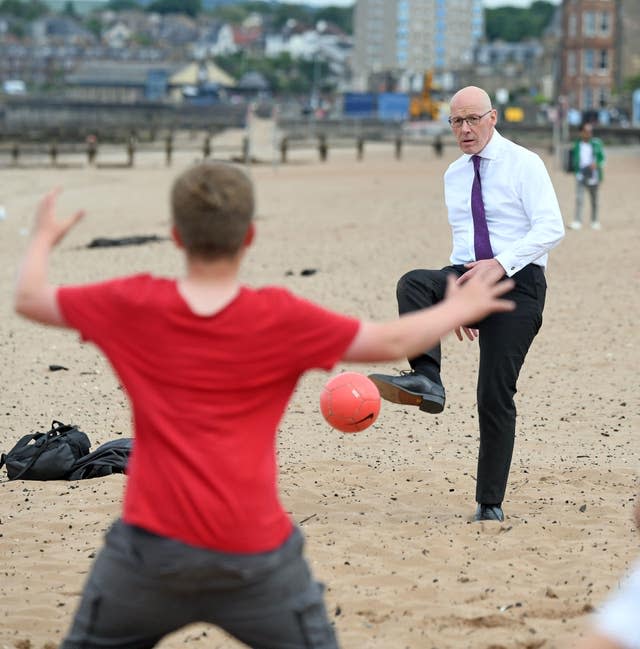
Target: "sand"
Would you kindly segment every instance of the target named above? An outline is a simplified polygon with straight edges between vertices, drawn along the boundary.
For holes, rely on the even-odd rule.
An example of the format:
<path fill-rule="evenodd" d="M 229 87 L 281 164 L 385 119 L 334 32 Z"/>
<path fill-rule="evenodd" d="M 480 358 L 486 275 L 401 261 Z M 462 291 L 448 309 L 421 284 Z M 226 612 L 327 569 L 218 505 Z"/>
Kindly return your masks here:
<path fill-rule="evenodd" d="M 505 523 L 471 523 L 478 438 L 474 406 L 477 345 L 450 337 L 444 342 L 447 407 L 440 416 L 426 415 L 413 408 L 384 403 L 377 423 L 357 436 L 332 431 L 319 415 L 318 396 L 327 375 L 316 371 L 303 379 L 280 428 L 279 457 L 283 502 L 306 534 L 308 557 L 318 578 L 327 583 L 327 604 L 344 647 L 363 649 L 504 649 L 568 648 L 589 626 L 589 614 L 615 586 L 638 552 L 638 537 L 631 520 L 640 458 L 637 321 L 640 298 L 637 244 L 640 155 L 638 148 L 609 148 L 606 180 L 601 190 L 603 231 L 570 231 L 550 259 L 545 320 L 522 371 L 517 398 L 519 417 L 515 453 L 505 504 Z M 37 199 L 52 186 L 62 185 L 61 212 L 85 206 L 89 215 L 53 255 L 51 274 L 53 282 L 82 282 L 147 269 L 162 275 L 181 272 L 181 258 L 168 241 L 124 248 L 86 249 L 92 238 L 167 233 L 167 193 L 172 177 L 198 154 L 177 150 L 172 168 L 166 169 L 162 152 L 140 152 L 134 169 L 50 168 L 2 169 L 0 200 L 8 215 L 0 224 L 1 347 L 2 351 L 0 450 L 8 450 L 22 434 L 48 429 L 53 418 L 79 425 L 96 445 L 131 433 L 128 405 L 107 364 L 92 346 L 80 345 L 74 333 L 37 326 L 19 319 L 11 309 L 12 283 Z M 288 166 L 273 165 L 265 143 L 264 163 L 250 168 L 258 193 L 258 236 L 242 278 L 251 285 L 282 284 L 324 304 L 363 318 L 385 319 L 395 317 L 395 281 L 407 269 L 445 265 L 451 245 L 440 185 L 445 166 L 458 155 L 452 146 L 438 159 L 429 147 L 406 147 L 402 160 L 394 160 L 392 145 L 367 145 L 364 160 L 357 162 L 353 148 L 330 152 L 327 163 L 319 164 L 315 151 L 292 150 Z M 125 479 L 122 475 L 77 482 L 8 482 L 3 468 L 0 483 L 0 647 L 54 647 L 62 640 L 102 534 L 118 512 Z M 160 646 L 223 649 L 241 646 L 214 628 L 197 625 L 166 638 Z M 567 223 L 572 219 L 574 179 L 558 169 L 543 149 Z M 339 365 L 335 370 L 394 371 L 407 367 L 401 362 L 374 366 Z M 49 364 L 61 364 L 69 369 L 51 373 Z"/>

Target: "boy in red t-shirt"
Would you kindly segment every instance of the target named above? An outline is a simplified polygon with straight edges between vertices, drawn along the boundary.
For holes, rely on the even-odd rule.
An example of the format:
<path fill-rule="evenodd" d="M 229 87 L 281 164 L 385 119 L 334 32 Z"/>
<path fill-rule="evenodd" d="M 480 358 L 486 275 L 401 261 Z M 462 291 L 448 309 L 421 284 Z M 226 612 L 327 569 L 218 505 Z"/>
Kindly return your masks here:
<path fill-rule="evenodd" d="M 513 303 L 499 298 L 514 285 L 509 279 L 496 285 L 482 274 L 459 287 L 450 281 L 448 298 L 437 306 L 385 323 L 362 322 L 327 310 L 278 287 L 255 289 L 239 284 L 238 273 L 244 254 L 254 237 L 252 184 L 242 172 L 227 164 L 204 162 L 188 170 L 176 179 L 171 194 L 173 239 L 186 257 L 186 273 L 178 280 L 142 274 L 87 285 L 55 287 L 46 279 L 49 253 L 82 216 L 81 211 L 62 221 L 55 218 L 56 191 L 45 196 L 38 209 L 34 231 L 16 282 L 15 309 L 25 317 L 45 324 L 76 329 L 84 340 L 92 342 L 106 355 L 130 399 L 136 443 L 129 463 L 122 518 L 114 523 L 92 568 L 72 626 L 62 646 L 66 649 L 152 647 L 168 634 L 196 621 L 215 624 L 251 647 L 268 649 L 336 649 L 337 641 L 323 603 L 322 586 L 313 579 L 302 553 L 303 537 L 284 511 L 277 494 L 276 430 L 301 374 L 313 368 L 329 370 L 339 361 L 376 362 L 410 357 L 432 346 L 451 330 L 497 311 L 511 310 Z"/>

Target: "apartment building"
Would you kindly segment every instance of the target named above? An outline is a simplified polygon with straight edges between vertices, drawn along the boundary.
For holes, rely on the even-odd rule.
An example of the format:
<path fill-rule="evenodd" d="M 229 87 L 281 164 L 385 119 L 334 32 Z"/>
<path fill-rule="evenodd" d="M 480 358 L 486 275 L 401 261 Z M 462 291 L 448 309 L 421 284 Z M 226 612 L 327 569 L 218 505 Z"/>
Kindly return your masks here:
<path fill-rule="evenodd" d="M 559 91 L 566 99 L 569 107 L 583 112 L 597 110 L 611 105 L 613 96 L 621 81 L 621 43 L 622 39 L 620 14 L 621 0 L 563 0 L 562 9 L 562 31 L 564 38 L 560 48 L 561 66 Z"/>
<path fill-rule="evenodd" d="M 384 74 L 392 75 L 405 90 L 417 79 L 422 79 L 425 72 L 432 71 L 436 77 L 472 64 L 474 47 L 484 34 L 483 0 L 357 0 L 354 11 L 354 43 L 353 64 L 355 85 L 364 90 L 371 86 L 370 80 Z"/>

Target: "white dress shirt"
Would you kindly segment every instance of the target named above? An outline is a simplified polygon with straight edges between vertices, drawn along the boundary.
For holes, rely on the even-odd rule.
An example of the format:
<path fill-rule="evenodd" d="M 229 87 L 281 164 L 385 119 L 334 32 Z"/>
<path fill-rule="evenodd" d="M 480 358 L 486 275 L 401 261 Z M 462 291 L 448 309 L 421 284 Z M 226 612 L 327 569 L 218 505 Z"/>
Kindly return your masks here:
<path fill-rule="evenodd" d="M 626 578 L 617 593 L 608 600 L 596 616 L 596 627 L 599 632 L 616 642 L 626 649 L 640 649 L 640 561 Z"/>
<path fill-rule="evenodd" d="M 537 154 L 506 139 L 495 130 L 490 140 L 481 152 L 480 172 L 483 200 L 490 240 L 494 256 L 503 267 L 507 276 L 512 276 L 528 264 L 534 263 L 544 268 L 547 264 L 548 252 L 564 237 L 564 224 L 555 192 L 545 165 Z M 453 240 L 451 264 L 462 264 L 475 261 L 473 220 L 471 209 L 471 197 L 474 169 L 470 154 L 464 154 L 449 166 L 444 176 L 445 198 Z"/>

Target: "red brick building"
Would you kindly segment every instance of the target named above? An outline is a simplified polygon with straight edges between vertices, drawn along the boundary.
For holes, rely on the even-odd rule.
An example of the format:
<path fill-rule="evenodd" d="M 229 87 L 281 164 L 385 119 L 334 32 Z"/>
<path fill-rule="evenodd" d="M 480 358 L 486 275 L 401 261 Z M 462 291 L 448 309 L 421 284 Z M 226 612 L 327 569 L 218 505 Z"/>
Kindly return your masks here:
<path fill-rule="evenodd" d="M 562 0 L 562 29 L 563 39 L 560 49 L 560 94 L 567 98 L 568 106 L 583 111 L 589 111 L 610 106 L 612 102 L 612 97 L 619 86 L 621 78 L 620 62 L 621 22 L 621 0 Z"/>

